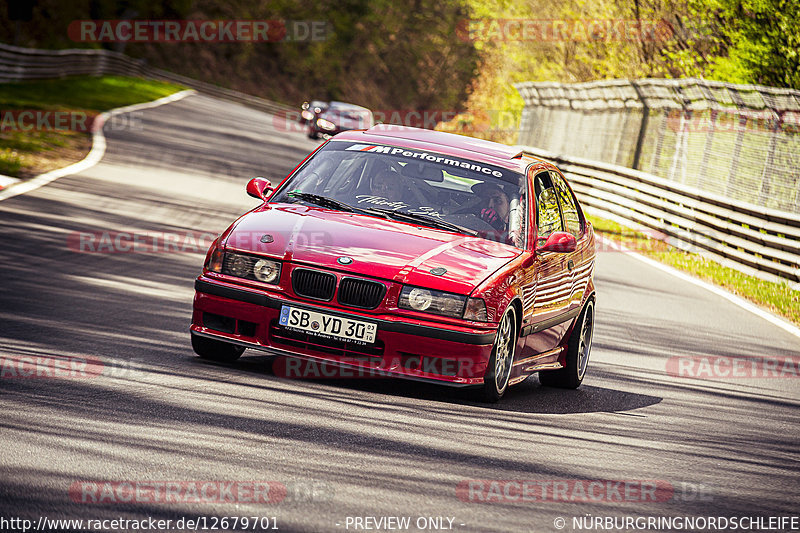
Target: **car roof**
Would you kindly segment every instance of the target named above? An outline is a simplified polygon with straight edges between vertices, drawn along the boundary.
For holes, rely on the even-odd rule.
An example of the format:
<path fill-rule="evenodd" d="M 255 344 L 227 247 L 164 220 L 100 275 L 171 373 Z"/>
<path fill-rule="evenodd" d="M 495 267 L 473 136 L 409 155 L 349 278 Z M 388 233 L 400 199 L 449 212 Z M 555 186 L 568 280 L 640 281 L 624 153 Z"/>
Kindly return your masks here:
<path fill-rule="evenodd" d="M 362 111 L 369 111 L 369 109 L 365 107 L 353 104 L 342 102 L 336 101 L 332 101 L 328 103 L 330 107 L 345 108 L 357 110 Z"/>
<path fill-rule="evenodd" d="M 556 168 L 549 162 L 532 156 L 517 148 L 494 142 L 456 134 L 425 129 L 385 124 L 379 124 L 367 130 L 353 130 L 339 134 L 332 140 L 347 140 L 379 144 L 386 143 L 419 150 L 433 150 L 437 152 L 492 164 L 523 173 L 530 164 L 547 168 Z"/>

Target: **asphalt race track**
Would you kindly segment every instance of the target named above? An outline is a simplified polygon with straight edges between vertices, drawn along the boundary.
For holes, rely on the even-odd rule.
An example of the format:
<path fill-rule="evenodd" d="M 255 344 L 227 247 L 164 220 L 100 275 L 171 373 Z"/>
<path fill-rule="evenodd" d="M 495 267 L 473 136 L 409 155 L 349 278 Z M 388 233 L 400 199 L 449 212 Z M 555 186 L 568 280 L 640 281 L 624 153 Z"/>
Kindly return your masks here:
<path fill-rule="evenodd" d="M 797 515 L 800 502 L 800 390 L 797 372 L 800 338 L 712 293 L 619 252 L 603 250 L 596 261 L 597 327 L 588 376 L 578 391 L 544 389 L 534 377 L 516 387 L 497 405 L 476 404 L 462 391 L 395 380 L 300 380 L 275 377 L 267 356 L 249 351 L 234 365 L 209 364 L 193 356 L 188 335 L 194 279 L 200 271 L 204 250 L 166 253 L 87 253 L 75 245 L 78 232 L 217 233 L 256 202 L 243 191 L 248 178 L 260 174 L 277 182 L 317 145 L 276 117 L 197 95 L 141 113 L 138 128 L 107 129 L 108 149 L 100 165 L 0 203 L 0 356 L 6 361 L 0 384 L 0 516 L 30 519 L 178 519 L 204 517 L 274 517 L 280 531 L 356 531 L 579 531 L 572 517 L 768 517 Z M 273 503 L 250 503 L 244 490 L 233 500 L 195 502 L 179 493 L 178 501 L 116 489 L 167 480 L 184 487 L 203 482 L 273 483 Z M 59 376 L 14 376 L 7 365 L 23 356 L 48 360 L 95 361 L 98 372 Z M 793 357 L 795 368 L 775 377 L 740 377 L 724 370 L 724 357 L 749 357 L 757 361 Z M 699 361 L 694 378 L 667 371 L 681 361 Z M 539 482 L 524 497 L 513 481 Z M 409 527 L 401 529 L 386 517 L 409 517 Z M 110 491 L 98 503 L 95 486 Z M 91 531 L 74 525 L 53 531 Z"/>

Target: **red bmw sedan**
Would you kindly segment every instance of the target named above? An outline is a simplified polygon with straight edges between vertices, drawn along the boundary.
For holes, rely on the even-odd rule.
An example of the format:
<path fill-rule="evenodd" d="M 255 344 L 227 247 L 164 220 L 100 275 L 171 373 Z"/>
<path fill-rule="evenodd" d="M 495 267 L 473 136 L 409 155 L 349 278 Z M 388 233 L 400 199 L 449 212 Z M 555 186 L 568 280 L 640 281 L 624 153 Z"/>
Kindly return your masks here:
<path fill-rule="evenodd" d="M 248 348 L 362 372 L 476 389 L 485 401 L 497 401 L 511 386 L 538 372 L 543 385 L 578 388 L 586 373 L 594 325 L 594 233 L 570 187 L 556 166 L 501 144 L 429 130 L 383 125 L 364 131 L 347 131 L 325 142 L 294 169 L 274 190 L 265 178 L 253 178 L 246 191 L 262 203 L 235 221 L 209 248 L 201 276 L 197 277 L 191 332 L 193 350 L 202 358 L 233 362 Z"/>

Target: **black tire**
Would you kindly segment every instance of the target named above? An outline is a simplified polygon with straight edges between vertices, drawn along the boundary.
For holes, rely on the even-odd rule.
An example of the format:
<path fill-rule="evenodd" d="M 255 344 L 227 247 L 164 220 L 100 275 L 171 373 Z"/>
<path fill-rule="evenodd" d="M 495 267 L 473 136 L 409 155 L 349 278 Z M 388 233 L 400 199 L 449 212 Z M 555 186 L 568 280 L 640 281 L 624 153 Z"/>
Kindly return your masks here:
<path fill-rule="evenodd" d="M 200 336 L 192 333 L 191 338 L 193 349 L 198 356 L 204 359 L 220 362 L 234 362 L 241 356 L 245 349 L 243 346 L 237 345 Z"/>
<path fill-rule="evenodd" d="M 478 395 L 480 400 L 489 403 L 495 403 L 503 396 L 507 389 L 514 358 L 518 336 L 517 332 L 516 313 L 514 307 L 510 306 L 504 314 L 499 324 L 492 352 L 484 378 L 484 384 Z"/>
<path fill-rule="evenodd" d="M 580 386 L 585 375 L 589 359 L 591 348 L 594 326 L 594 300 L 589 300 L 579 316 L 568 342 L 565 367 L 561 369 L 552 371 L 540 371 L 539 376 L 540 383 L 545 386 L 569 389 L 575 389 Z"/>
<path fill-rule="evenodd" d="M 318 133 L 313 127 L 309 126 L 308 133 L 308 137 L 315 140 L 319 139 L 319 135 Z"/>

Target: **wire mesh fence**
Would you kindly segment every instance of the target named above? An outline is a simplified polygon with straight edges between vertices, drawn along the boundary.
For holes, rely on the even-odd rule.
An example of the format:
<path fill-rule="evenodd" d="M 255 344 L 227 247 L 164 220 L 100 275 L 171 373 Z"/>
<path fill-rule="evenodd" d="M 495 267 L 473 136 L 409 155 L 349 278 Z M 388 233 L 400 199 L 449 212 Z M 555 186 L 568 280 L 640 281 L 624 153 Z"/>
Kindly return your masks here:
<path fill-rule="evenodd" d="M 755 205 L 800 214 L 800 91 L 751 85 L 739 85 L 695 79 L 646 79 L 633 81 L 615 80 L 576 84 L 526 82 L 515 85 L 525 101 L 518 144 L 538 147 L 552 152 L 605 162 L 639 170 L 698 189 Z"/>

